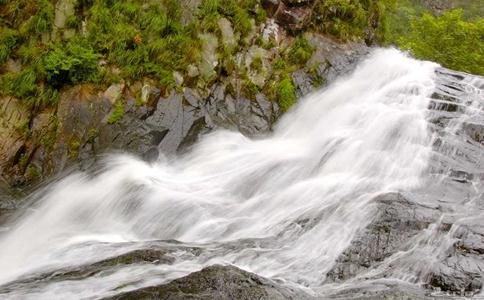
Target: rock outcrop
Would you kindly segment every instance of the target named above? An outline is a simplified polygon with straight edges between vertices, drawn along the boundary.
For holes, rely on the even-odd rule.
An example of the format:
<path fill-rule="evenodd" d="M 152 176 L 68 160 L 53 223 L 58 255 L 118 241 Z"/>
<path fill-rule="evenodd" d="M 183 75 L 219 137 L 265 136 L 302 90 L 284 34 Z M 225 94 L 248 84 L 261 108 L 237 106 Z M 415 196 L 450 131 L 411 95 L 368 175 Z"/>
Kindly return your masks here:
<path fill-rule="evenodd" d="M 4 99 L 1 104 L 0 121 L 3 125 L 0 134 L 4 142 L 0 147 L 1 172 L 10 185 L 21 186 L 48 178 L 73 165 L 80 165 L 82 169 L 89 168 L 100 154 L 115 151 L 125 151 L 137 154 L 148 160 L 155 160 L 160 153 L 170 155 L 185 150 L 197 140 L 200 135 L 218 127 L 237 130 L 248 136 L 255 136 L 269 132 L 281 113 L 278 104 L 267 95 L 267 91 L 260 88 L 250 99 L 242 91 L 244 82 L 233 76 L 220 75 L 209 87 L 176 88 L 169 92 L 158 89 L 155 83 L 147 79 L 140 82 L 114 84 L 102 90 L 97 86 L 86 84 L 65 88 L 60 94 L 60 99 L 56 108 L 43 111 L 30 118 L 29 110 L 23 107 L 19 100 L 12 98 Z M 360 58 L 368 53 L 368 47 L 358 43 L 340 44 L 318 34 L 305 34 L 306 39 L 316 49 L 308 62 L 291 75 L 297 96 L 301 97 L 352 69 Z M 243 65 L 250 69 L 254 57 L 260 57 L 266 75 L 248 72 L 248 76 L 265 87 L 272 62 L 273 52 L 253 45 L 241 57 Z M 226 40 L 231 38 L 229 25 L 221 21 Z M 207 70 L 214 71 L 214 60 L 207 61 Z M 213 80 L 213 75 L 207 74 L 207 81 Z M 197 72 L 204 70 L 194 66 Z M 279 35 L 285 35 L 278 29 Z"/>
<path fill-rule="evenodd" d="M 157 286 L 144 288 L 119 295 L 112 298 L 117 300 L 128 299 L 224 299 L 262 299 L 309 299 L 309 297 L 300 292 L 296 294 L 294 292 L 258 275 L 245 271 L 233 266 L 229 266 L 213 265 L 192 273 L 184 277 L 176 279 L 168 283 Z"/>

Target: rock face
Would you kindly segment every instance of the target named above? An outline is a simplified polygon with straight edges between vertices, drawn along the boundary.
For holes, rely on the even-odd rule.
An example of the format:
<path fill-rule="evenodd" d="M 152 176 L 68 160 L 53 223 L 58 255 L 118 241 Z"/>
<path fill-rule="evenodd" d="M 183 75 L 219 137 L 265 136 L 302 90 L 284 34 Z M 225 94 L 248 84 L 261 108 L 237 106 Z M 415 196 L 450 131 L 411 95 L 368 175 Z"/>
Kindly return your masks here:
<path fill-rule="evenodd" d="M 373 221 L 353 240 L 350 247 L 342 254 L 333 268 L 327 275 L 327 280 L 332 281 L 339 281 L 346 280 L 355 276 L 382 261 L 400 250 L 404 250 L 411 245 L 406 244 L 410 241 L 410 239 L 426 228 L 438 218 L 439 214 L 437 208 L 427 207 L 411 202 L 402 195 L 398 193 L 387 193 L 374 198 L 376 214 Z"/>
<path fill-rule="evenodd" d="M 303 299 L 309 297 L 301 294 L 296 295 L 288 289 L 279 286 L 267 279 L 232 266 L 213 265 L 205 268 L 200 271 L 192 273 L 186 276 L 172 281 L 166 284 L 152 287 L 144 288 L 119 295 L 112 298 L 117 300 L 126 299 L 194 299 L 248 299 Z"/>
<path fill-rule="evenodd" d="M 99 155 L 111 151 L 125 151 L 137 154 L 148 160 L 155 160 L 160 153 L 170 155 L 184 150 L 195 142 L 200 135 L 218 127 L 237 130 L 250 137 L 267 133 L 281 113 L 277 103 L 268 99 L 263 87 L 268 80 L 272 64 L 273 51 L 253 45 L 237 59 L 249 70 L 248 77 L 261 86 L 250 100 L 242 92 L 243 85 L 241 79 L 231 76 L 218 75 L 217 79 L 206 87 L 178 88 L 168 93 L 157 88 L 156 83 L 146 79 L 142 82 L 113 84 L 103 90 L 91 85 L 80 85 L 67 88 L 61 92 L 57 108 L 40 112 L 30 121 L 29 111 L 13 98 L 3 99 L 0 105 L 0 135 L 4 142 L 0 147 L 0 170 L 10 185 L 20 186 L 47 178 L 77 164 L 83 169 L 89 168 Z M 368 47 L 358 43 L 340 44 L 316 34 L 307 34 L 306 38 L 316 50 L 308 63 L 292 74 L 297 96 L 301 97 L 318 87 L 351 70 L 359 59 L 368 53 Z M 217 57 L 211 35 L 207 37 L 207 42 L 204 49 L 206 56 L 201 66 L 193 66 L 194 76 L 201 76 L 210 82 L 215 76 Z M 232 35 L 230 24 L 221 20 L 225 38 L 230 40 Z M 252 62 L 255 58 L 261 61 L 260 71 L 252 70 Z"/>
<path fill-rule="evenodd" d="M 311 17 L 312 9 L 311 5 L 313 1 L 311 0 L 287 0 L 283 1 L 275 0 L 263 0 L 262 3 L 263 8 L 267 11 L 269 17 L 271 17 L 275 19 L 277 23 L 289 30 L 293 31 L 300 30 L 306 26 L 309 21 Z"/>

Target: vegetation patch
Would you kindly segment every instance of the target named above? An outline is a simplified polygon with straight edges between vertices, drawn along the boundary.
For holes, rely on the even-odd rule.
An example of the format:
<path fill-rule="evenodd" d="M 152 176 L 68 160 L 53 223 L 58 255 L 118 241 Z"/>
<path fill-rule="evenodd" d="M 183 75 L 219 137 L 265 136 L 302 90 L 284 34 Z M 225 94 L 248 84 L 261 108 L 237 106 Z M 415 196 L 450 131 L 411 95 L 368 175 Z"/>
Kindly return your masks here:
<path fill-rule="evenodd" d="M 484 17 L 474 21 L 467 21 L 463 19 L 463 10 L 453 10 L 444 13 L 443 15 L 437 17 L 426 13 L 420 18 L 416 18 L 411 21 L 411 29 L 409 33 L 397 39 L 397 44 L 404 49 L 410 50 L 417 58 L 435 61 L 449 68 L 475 74 L 484 75 Z"/>
<path fill-rule="evenodd" d="M 98 65 L 99 57 L 90 46 L 80 39 L 74 39 L 64 45 L 58 44 L 53 45 L 51 50 L 45 56 L 43 64 L 46 74 L 47 82 L 54 87 L 57 88 L 61 87 L 66 84 L 75 84 L 89 81 L 93 82 L 99 80 L 99 72 Z"/>
<path fill-rule="evenodd" d="M 125 111 L 125 106 L 124 102 L 120 99 L 115 102 L 112 113 L 111 114 L 108 119 L 108 123 L 110 124 L 114 124 L 121 120 L 124 115 Z"/>
<path fill-rule="evenodd" d="M 296 103 L 296 95 L 294 86 L 290 76 L 286 75 L 284 75 L 279 83 L 278 83 L 276 88 L 277 92 L 278 101 L 279 105 L 283 111 L 287 111 L 290 107 Z"/>

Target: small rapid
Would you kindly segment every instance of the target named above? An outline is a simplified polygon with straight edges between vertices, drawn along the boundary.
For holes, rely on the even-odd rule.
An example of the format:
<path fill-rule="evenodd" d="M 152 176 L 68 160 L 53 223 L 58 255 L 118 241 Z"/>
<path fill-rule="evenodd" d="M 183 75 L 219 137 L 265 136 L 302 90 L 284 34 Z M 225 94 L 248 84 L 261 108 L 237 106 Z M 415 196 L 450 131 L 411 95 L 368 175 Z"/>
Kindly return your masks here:
<path fill-rule="evenodd" d="M 0 297 L 5 298 L 62 299 L 76 298 L 97 299 L 148 286 L 164 283 L 214 264 L 230 264 L 317 297 L 345 288 L 361 286 L 382 279 L 422 286 L 425 280 L 446 254 L 460 227 L 441 232 L 442 224 L 484 227 L 483 173 L 484 169 L 482 143 L 469 141 L 463 130 L 465 124 L 484 125 L 483 78 L 447 73 L 434 63 L 415 60 L 394 49 L 377 49 L 349 75 L 302 99 L 293 110 L 285 114 L 271 134 L 252 140 L 237 132 L 220 130 L 207 134 L 190 152 L 175 158 L 160 157 L 156 162 L 148 163 L 130 155 L 110 155 L 92 172 L 70 174 L 30 195 L 31 206 L 20 214 L 0 237 Z M 328 281 L 328 273 L 334 269 L 343 253 L 373 220 L 379 210 L 374 198 L 387 193 L 400 193 L 417 204 L 439 208 L 441 213 L 412 239 L 412 245 L 386 258 L 383 262 L 351 279 L 338 282 Z M 167 263 L 118 265 L 93 276 L 48 280 L 43 275 L 81 267 L 137 250 L 165 249 Z M 457 179 L 467 174 L 473 174 L 464 185 Z M 454 86 L 457 82 L 469 89 L 460 93 Z"/>

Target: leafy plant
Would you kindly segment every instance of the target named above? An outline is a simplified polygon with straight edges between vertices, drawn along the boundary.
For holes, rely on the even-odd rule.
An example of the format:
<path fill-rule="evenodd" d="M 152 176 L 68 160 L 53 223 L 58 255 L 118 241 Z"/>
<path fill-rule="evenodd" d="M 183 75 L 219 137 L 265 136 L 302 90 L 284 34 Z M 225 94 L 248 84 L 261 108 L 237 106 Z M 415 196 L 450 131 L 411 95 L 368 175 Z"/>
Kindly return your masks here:
<path fill-rule="evenodd" d="M 453 10 L 444 13 L 439 18 L 426 13 L 420 18 L 414 19 L 411 23 L 411 29 L 409 34 L 401 36 L 397 41 L 398 45 L 405 49 L 410 50 L 417 58 L 432 60 L 440 63 L 444 66 L 453 69 L 476 74 L 484 75 L 484 54 L 482 50 L 484 47 L 484 17 L 474 21 L 464 21 L 462 10 Z"/>
<path fill-rule="evenodd" d="M 99 73 L 98 66 L 99 57 L 92 48 L 87 45 L 80 39 L 70 40 L 65 46 L 56 43 L 49 52 L 44 56 L 44 68 L 47 76 L 47 80 L 53 87 L 60 87 L 65 84 L 74 84 L 86 81 L 96 81 Z"/>

